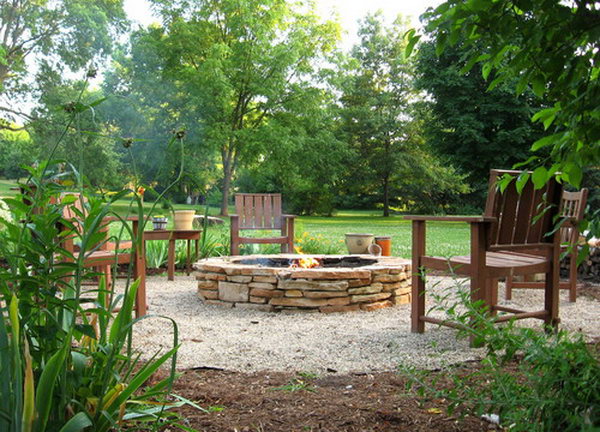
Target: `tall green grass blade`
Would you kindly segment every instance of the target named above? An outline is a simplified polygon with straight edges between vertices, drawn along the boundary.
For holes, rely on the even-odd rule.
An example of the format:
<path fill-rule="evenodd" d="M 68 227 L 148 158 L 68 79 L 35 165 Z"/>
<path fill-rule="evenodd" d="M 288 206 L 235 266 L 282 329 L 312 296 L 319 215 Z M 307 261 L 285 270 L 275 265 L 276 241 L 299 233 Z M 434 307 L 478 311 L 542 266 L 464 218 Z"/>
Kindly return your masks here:
<path fill-rule="evenodd" d="M 32 432 L 35 415 L 35 390 L 32 360 L 27 339 L 24 340 L 25 377 L 23 393 L 24 395 L 22 421 L 23 426 L 22 431 L 25 432 Z"/>
<path fill-rule="evenodd" d="M 61 428 L 59 432 L 76 432 L 83 431 L 84 429 L 93 425 L 90 419 L 87 414 L 83 412 L 79 412 L 74 416 Z"/>
<path fill-rule="evenodd" d="M 123 301 L 123 304 L 121 309 L 114 320 L 109 333 L 109 342 L 116 345 L 118 341 L 123 341 L 121 336 L 123 331 L 131 321 L 131 317 L 138 287 L 140 282 L 139 279 L 133 282 L 128 292 Z M 122 347 L 122 343 L 117 345 Z"/>
<path fill-rule="evenodd" d="M 0 430 L 4 431 L 9 430 L 10 420 L 10 415 L 13 411 L 13 400 L 10 387 L 12 372 L 10 353 L 9 337 L 5 322 L 5 317 L 3 313 L 0 313 L 0 354 L 0 384 Z"/>
<path fill-rule="evenodd" d="M 19 301 L 16 295 L 13 294 L 9 307 L 9 316 L 11 324 L 12 351 L 13 355 L 12 376 L 13 385 L 14 407 L 12 414 L 13 419 L 12 424 L 14 430 L 22 430 L 23 391 L 22 368 L 21 366 L 22 362 L 20 348 L 20 324 L 18 312 L 18 305 Z"/>
<path fill-rule="evenodd" d="M 42 432 L 46 430 L 46 426 L 50 413 L 51 408 L 53 404 L 53 397 L 56 380 L 63 366 L 65 360 L 68 347 L 66 339 L 65 345 L 62 349 L 54 354 L 47 363 L 41 375 L 37 386 L 36 397 L 37 417 L 35 430 Z"/>

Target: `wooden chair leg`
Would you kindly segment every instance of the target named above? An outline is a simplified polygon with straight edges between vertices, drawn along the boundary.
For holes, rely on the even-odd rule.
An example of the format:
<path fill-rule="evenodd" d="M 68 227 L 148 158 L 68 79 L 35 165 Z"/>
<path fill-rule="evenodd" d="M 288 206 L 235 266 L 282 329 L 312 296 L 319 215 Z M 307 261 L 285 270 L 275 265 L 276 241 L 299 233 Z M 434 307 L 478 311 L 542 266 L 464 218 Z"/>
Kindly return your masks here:
<path fill-rule="evenodd" d="M 544 301 L 547 314 L 545 321 L 545 325 L 557 328 L 559 322 L 558 307 L 559 309 L 560 275 L 560 249 L 558 240 L 555 240 L 555 245 L 551 262 L 550 271 L 545 274 L 545 284 L 544 282 L 545 296 Z"/>
<path fill-rule="evenodd" d="M 425 329 L 425 323 L 421 318 L 425 313 L 425 274 L 421 274 L 420 263 L 421 257 L 425 254 L 426 236 L 425 221 L 413 221 L 412 228 L 412 276 L 411 299 L 411 331 L 414 333 L 423 333 Z"/>
<path fill-rule="evenodd" d="M 512 275 L 506 277 L 505 282 L 505 299 L 508 300 L 512 300 L 513 279 Z"/>
<path fill-rule="evenodd" d="M 578 246 L 575 244 L 572 248 L 570 255 L 569 270 L 569 278 L 568 282 L 569 290 L 569 302 L 576 302 L 577 292 L 577 260 Z"/>
<path fill-rule="evenodd" d="M 499 283 L 498 279 L 488 279 L 486 289 L 488 293 L 488 299 L 490 310 L 491 315 L 494 316 L 497 314 L 495 307 L 498 303 L 498 283 Z"/>

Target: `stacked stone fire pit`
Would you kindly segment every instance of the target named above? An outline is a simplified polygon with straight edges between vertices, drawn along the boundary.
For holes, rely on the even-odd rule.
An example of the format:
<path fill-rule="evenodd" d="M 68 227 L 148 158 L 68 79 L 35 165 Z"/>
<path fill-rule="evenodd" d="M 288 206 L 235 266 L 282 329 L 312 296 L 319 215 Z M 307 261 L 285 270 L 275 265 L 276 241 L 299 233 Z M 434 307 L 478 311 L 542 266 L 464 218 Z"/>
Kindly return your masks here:
<path fill-rule="evenodd" d="M 204 259 L 196 263 L 199 297 L 207 304 L 267 311 L 298 311 L 341 312 L 362 310 L 369 311 L 410 302 L 410 261 L 393 257 L 347 256 L 309 256 L 318 260 L 321 266 L 307 269 L 295 267 L 299 259 L 306 256 L 291 255 L 265 255 L 224 257 Z"/>

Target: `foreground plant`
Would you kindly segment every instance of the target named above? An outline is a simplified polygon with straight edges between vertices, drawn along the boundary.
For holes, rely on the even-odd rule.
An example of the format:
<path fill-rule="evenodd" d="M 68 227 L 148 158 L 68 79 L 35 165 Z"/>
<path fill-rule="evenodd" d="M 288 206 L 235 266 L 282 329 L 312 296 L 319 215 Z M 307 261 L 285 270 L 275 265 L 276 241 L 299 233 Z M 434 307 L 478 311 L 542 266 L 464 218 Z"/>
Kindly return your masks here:
<path fill-rule="evenodd" d="M 569 431 L 596 430 L 600 424 L 600 352 L 586 343 L 582 335 L 561 331 L 555 333 L 516 327 L 512 321 L 505 326 L 494 324 L 494 319 L 481 302 L 473 303 L 469 301 L 469 293 L 462 284 L 457 282 L 459 295 L 455 297 L 447 292 L 438 295 L 434 309 L 443 310 L 447 319 L 462 327 L 458 334 L 482 343 L 486 352 L 479 365 L 468 371 L 453 369 L 450 374 L 451 386 L 445 385 L 443 389 L 438 388 L 441 380 L 448 376 L 430 377 L 427 372 L 404 368 L 402 372 L 408 375 L 421 394 L 448 400 L 449 414 L 458 409 L 461 413 L 474 412 L 478 415 L 495 414 L 499 416 L 500 425 L 514 431 Z"/>
<path fill-rule="evenodd" d="M 174 378 L 175 355 L 178 347 L 176 325 L 173 347 L 163 353 L 158 353 L 149 361 L 142 361 L 132 348 L 132 329 L 137 320 L 131 317 L 139 281 L 128 282 L 123 295 L 119 296 L 107 289 L 104 280 L 90 290 L 82 282 L 94 279 L 100 275 L 83 265 L 84 258 L 107 240 L 103 218 L 110 214 L 111 202 L 103 203 L 100 199 L 82 191 L 87 198 L 86 211 L 78 213 L 78 223 L 63 217 L 65 207 L 73 204 L 73 198 L 65 195 L 66 189 L 57 182 L 65 175 L 43 177 L 49 167 L 44 165 L 33 171 L 30 184 L 23 185 L 24 193 L 6 201 L 15 216 L 13 220 L 1 219 L 5 232 L 0 252 L 6 263 L 0 271 L 0 431 L 77 431 L 82 430 L 107 431 L 152 420 L 155 429 L 172 417 L 164 409 L 176 405 L 166 400 Z M 170 362 L 171 374 L 153 386 L 145 387 L 149 378 L 162 366 Z M 80 249 L 76 256 L 63 247 L 63 240 L 73 237 Z M 141 237 L 124 223 L 123 229 L 136 248 Z M 138 218 L 143 218 L 141 202 L 137 202 Z M 113 311 L 118 304 L 121 310 L 115 315 Z"/>

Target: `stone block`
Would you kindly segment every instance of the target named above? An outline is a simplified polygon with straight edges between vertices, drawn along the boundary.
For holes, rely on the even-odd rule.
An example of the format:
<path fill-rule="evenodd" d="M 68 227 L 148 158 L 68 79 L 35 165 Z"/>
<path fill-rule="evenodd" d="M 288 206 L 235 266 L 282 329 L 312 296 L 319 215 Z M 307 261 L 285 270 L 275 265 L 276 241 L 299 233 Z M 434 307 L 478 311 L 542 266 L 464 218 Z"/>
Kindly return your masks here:
<path fill-rule="evenodd" d="M 243 303 L 242 303 L 235 303 L 235 308 L 239 309 L 250 310 L 254 310 L 266 312 L 270 312 L 274 310 L 273 306 L 266 304 Z"/>
<path fill-rule="evenodd" d="M 393 297 L 391 300 L 392 301 L 394 305 L 398 305 L 407 304 L 411 303 L 411 294 L 409 293 Z"/>
<path fill-rule="evenodd" d="M 252 303 L 261 304 L 267 303 L 268 302 L 268 298 L 255 296 L 250 295 L 249 297 L 249 301 Z"/>
<path fill-rule="evenodd" d="M 219 281 L 218 285 L 219 299 L 223 301 L 232 302 L 247 302 L 249 299 L 249 289 L 248 285 L 236 283 Z"/>
<path fill-rule="evenodd" d="M 348 291 L 304 291 L 304 296 L 308 298 L 327 298 L 344 297 L 348 295 Z"/>
<path fill-rule="evenodd" d="M 278 283 L 278 289 L 295 289 L 319 291 L 345 291 L 348 287 L 348 281 L 320 281 L 301 279 L 295 280 L 280 280 Z"/>
<path fill-rule="evenodd" d="M 324 306 L 319 308 L 319 312 L 326 313 L 345 312 L 358 311 L 360 308 L 360 304 L 349 304 L 351 305 L 339 306 Z"/>
<path fill-rule="evenodd" d="M 276 284 L 277 282 L 277 278 L 274 276 L 253 276 L 253 282 L 261 283 L 265 283 Z"/>
<path fill-rule="evenodd" d="M 303 291 L 299 290 L 285 290 L 285 297 L 303 297 Z"/>
<path fill-rule="evenodd" d="M 240 274 L 244 275 L 259 276 L 273 276 L 278 274 L 281 270 L 282 269 L 272 268 L 258 268 L 246 267 L 242 267 L 240 270 Z"/>
<path fill-rule="evenodd" d="M 371 271 L 367 270 L 338 270 L 340 271 L 332 270 L 323 270 L 308 269 L 304 270 L 298 270 L 292 271 L 290 275 L 292 279 L 329 279 L 333 280 L 344 279 L 365 279 L 371 277 Z"/>
<path fill-rule="evenodd" d="M 350 297 L 341 297 L 337 298 L 331 298 L 327 300 L 327 305 L 332 306 L 345 306 L 350 304 Z"/>
<path fill-rule="evenodd" d="M 225 272 L 222 266 L 207 263 L 203 263 L 198 265 L 198 266 L 201 270 L 206 272 L 223 273 Z"/>
<path fill-rule="evenodd" d="M 411 292 L 411 287 L 409 286 L 405 287 L 403 287 L 393 291 L 394 296 L 400 296 L 408 294 L 412 293 Z"/>
<path fill-rule="evenodd" d="M 365 279 L 354 279 L 348 280 L 348 285 L 350 288 L 354 288 L 359 287 L 370 285 L 372 279 L 368 278 L 363 278 Z"/>
<path fill-rule="evenodd" d="M 246 284 L 251 282 L 252 280 L 252 276 L 245 276 L 239 275 L 231 276 L 227 275 L 227 281 L 238 283 L 242 283 Z"/>
<path fill-rule="evenodd" d="M 230 266 L 224 266 L 224 268 L 223 268 L 225 272 L 228 276 L 233 276 L 240 275 L 243 273 L 242 272 L 241 268 L 237 266 L 233 266 L 229 265 Z"/>
<path fill-rule="evenodd" d="M 384 274 L 380 275 L 376 275 L 373 279 L 373 281 L 377 282 L 390 283 L 397 282 L 401 280 L 400 275 Z"/>
<path fill-rule="evenodd" d="M 199 297 L 203 300 L 217 300 L 218 298 L 218 291 L 214 290 L 205 290 L 199 289 L 198 292 Z"/>
<path fill-rule="evenodd" d="M 280 290 L 267 289 L 255 288 L 251 288 L 249 293 L 251 297 L 252 296 L 268 298 L 279 297 L 283 297 L 285 293 L 284 291 Z"/>
<path fill-rule="evenodd" d="M 218 286 L 218 282 L 216 281 L 208 281 L 204 280 L 206 281 L 197 281 L 198 289 L 212 289 L 216 290 Z"/>
<path fill-rule="evenodd" d="M 368 286 L 356 288 L 350 288 L 348 289 L 348 293 L 352 295 L 373 294 L 382 292 L 384 285 L 381 283 L 374 283 Z"/>
<path fill-rule="evenodd" d="M 385 301 L 380 301 L 372 303 L 362 303 L 360 304 L 360 308 L 365 311 L 372 311 L 376 310 L 393 306 L 392 302 L 388 300 L 383 300 Z"/>
<path fill-rule="evenodd" d="M 315 308 L 328 305 L 329 299 L 314 299 L 302 297 L 301 298 L 283 297 L 281 298 L 273 298 L 270 302 L 271 305 L 278 306 L 301 307 L 310 307 Z"/>
<path fill-rule="evenodd" d="M 355 295 L 351 296 L 350 298 L 352 303 L 370 302 L 374 302 L 382 300 L 387 299 L 393 294 L 389 293 L 377 293 L 377 294 Z"/>
<path fill-rule="evenodd" d="M 249 286 L 252 290 L 254 288 L 268 290 L 273 290 L 276 288 L 276 284 L 259 282 L 252 282 L 248 284 L 250 285 Z"/>

